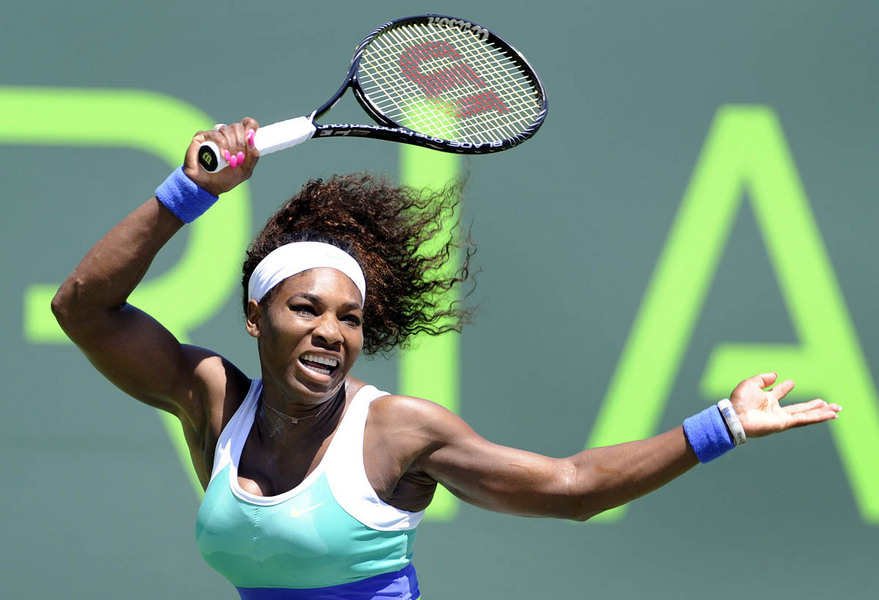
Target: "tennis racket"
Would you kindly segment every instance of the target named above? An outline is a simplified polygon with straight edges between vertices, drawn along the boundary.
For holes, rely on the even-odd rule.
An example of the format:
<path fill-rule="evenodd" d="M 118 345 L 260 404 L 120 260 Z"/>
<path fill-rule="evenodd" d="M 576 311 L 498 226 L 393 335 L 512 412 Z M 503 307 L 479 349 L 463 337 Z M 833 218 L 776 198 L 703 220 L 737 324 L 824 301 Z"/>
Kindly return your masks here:
<path fill-rule="evenodd" d="M 372 32 L 357 46 L 345 82 L 328 101 L 311 114 L 258 128 L 253 144 L 263 154 L 274 152 L 317 138 L 348 136 L 367 137 L 411 144 L 442 151 L 467 154 L 492 153 L 512 148 L 533 136 L 544 121 L 547 110 L 546 94 L 540 80 L 523 55 L 489 30 L 466 20 L 440 15 L 420 15 L 393 20 Z M 318 124 L 313 121 L 328 112 L 350 87 L 360 104 L 376 124 Z M 207 172 L 216 172 L 227 166 L 216 145 L 208 140 L 199 149 L 199 163 Z"/>

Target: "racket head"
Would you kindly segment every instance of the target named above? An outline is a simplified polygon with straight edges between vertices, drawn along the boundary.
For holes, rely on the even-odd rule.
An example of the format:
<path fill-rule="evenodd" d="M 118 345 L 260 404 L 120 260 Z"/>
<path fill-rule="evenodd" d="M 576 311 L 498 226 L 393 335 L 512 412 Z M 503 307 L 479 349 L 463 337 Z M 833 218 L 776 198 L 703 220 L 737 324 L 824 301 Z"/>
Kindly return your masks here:
<path fill-rule="evenodd" d="M 385 127 L 406 131 L 405 141 L 451 152 L 468 153 L 484 153 L 500 151 L 513 147 L 532 137 L 543 123 L 547 110 L 546 93 L 538 75 L 520 52 L 491 31 L 470 21 L 443 15 L 428 14 L 395 19 L 378 28 L 363 40 L 355 52 L 349 73 L 349 82 L 359 102 L 375 121 Z"/>

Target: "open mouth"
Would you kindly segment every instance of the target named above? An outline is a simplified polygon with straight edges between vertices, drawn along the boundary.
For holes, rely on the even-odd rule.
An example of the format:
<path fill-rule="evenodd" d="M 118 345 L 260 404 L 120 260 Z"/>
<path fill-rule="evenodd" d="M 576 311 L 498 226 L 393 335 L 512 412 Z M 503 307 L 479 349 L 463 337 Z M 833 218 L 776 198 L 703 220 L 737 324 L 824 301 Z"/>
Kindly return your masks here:
<path fill-rule="evenodd" d="M 307 353 L 299 358 L 299 361 L 305 368 L 318 374 L 327 376 L 332 374 L 339 366 L 338 359 Z"/>

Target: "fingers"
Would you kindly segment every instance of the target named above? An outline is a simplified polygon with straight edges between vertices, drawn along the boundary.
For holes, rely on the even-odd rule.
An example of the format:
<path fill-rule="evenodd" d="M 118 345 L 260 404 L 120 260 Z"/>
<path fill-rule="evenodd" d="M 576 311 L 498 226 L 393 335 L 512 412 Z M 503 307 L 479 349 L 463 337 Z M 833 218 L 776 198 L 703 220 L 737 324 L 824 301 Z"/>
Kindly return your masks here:
<path fill-rule="evenodd" d="M 772 385 L 776 382 L 777 378 L 777 373 L 771 372 L 757 375 L 750 379 L 754 379 L 761 389 L 764 389 Z"/>
<path fill-rule="evenodd" d="M 258 152 L 255 148 L 254 136 L 259 124 L 253 118 L 245 118 L 241 122 L 230 125 L 220 125 L 214 131 L 215 135 L 212 140 L 217 144 L 222 155 L 231 168 L 235 169 L 243 165 L 248 157 L 258 157 Z"/>
<path fill-rule="evenodd" d="M 730 400 L 735 408 L 749 437 L 758 437 L 786 430 L 836 419 L 841 408 L 838 404 L 830 404 L 820 399 L 780 406 L 779 401 L 786 397 L 794 388 L 794 381 L 787 380 L 777 383 L 777 373 L 764 373 L 742 381 L 731 394 Z"/>
<path fill-rule="evenodd" d="M 764 390 L 777 382 L 777 373 L 771 372 L 757 375 L 743 381 L 739 385 L 737 389 L 747 389 L 749 385 L 753 384 L 761 390 Z M 777 401 L 783 398 L 793 389 L 795 385 L 793 381 L 788 379 L 774 386 L 772 390 L 767 392 L 771 397 Z"/>
<path fill-rule="evenodd" d="M 785 409 L 791 414 L 795 414 L 812 411 L 831 412 L 835 415 L 843 410 L 840 405 L 833 403 L 828 403 L 822 399 L 816 399 L 806 402 L 798 403 L 786 406 Z"/>
<path fill-rule="evenodd" d="M 259 155 L 258 151 L 255 147 L 255 134 L 260 125 L 254 118 L 246 117 L 240 122 L 229 125 L 218 124 L 211 130 L 199 132 L 194 136 L 192 146 L 199 146 L 206 141 L 213 141 L 218 147 L 219 151 L 230 167 L 234 169 L 244 165 L 246 161 L 252 170 Z M 187 162 L 190 159 L 188 151 Z"/>
<path fill-rule="evenodd" d="M 785 406 L 784 409 L 790 414 L 797 414 L 814 410 L 820 410 L 829 406 L 828 403 L 821 399 L 816 399 L 806 402 L 802 402 Z"/>
<path fill-rule="evenodd" d="M 246 131 L 251 131 L 255 132 L 259 127 L 259 123 L 254 119 L 250 117 L 246 117 L 240 122 L 244 127 Z"/>
<path fill-rule="evenodd" d="M 785 397 L 794 387 L 795 385 L 792 380 L 788 379 L 776 385 L 769 393 L 772 394 L 775 399 L 779 401 Z"/>
<path fill-rule="evenodd" d="M 219 124 L 213 129 L 196 133 L 187 151 L 184 167 L 186 175 L 204 189 L 217 196 L 230 190 L 250 177 L 259 157 L 259 152 L 256 148 L 254 137 L 259 125 L 256 120 L 248 117 L 237 123 L 229 125 Z M 201 146 L 206 140 L 216 144 L 220 154 L 230 166 L 214 173 L 208 173 L 198 165 L 198 153 Z"/>
<path fill-rule="evenodd" d="M 784 406 L 784 410 L 790 415 L 792 422 L 791 427 L 797 427 L 818 423 L 838 418 L 838 414 L 841 410 L 840 406 L 836 404 L 830 404 L 820 399 Z"/>

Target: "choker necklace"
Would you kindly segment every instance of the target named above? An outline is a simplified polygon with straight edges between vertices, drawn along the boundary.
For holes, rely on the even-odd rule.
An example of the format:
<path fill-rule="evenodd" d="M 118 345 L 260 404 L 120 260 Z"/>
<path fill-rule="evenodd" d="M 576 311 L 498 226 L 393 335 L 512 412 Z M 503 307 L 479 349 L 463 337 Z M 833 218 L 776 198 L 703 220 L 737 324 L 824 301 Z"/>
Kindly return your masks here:
<path fill-rule="evenodd" d="M 326 403 L 317 413 L 301 417 L 294 417 L 282 412 L 266 403 L 263 396 L 261 400 L 262 405 L 290 421 L 293 425 L 297 425 L 301 420 L 318 417 L 331 405 L 335 405 L 335 398 L 328 401 Z"/>

